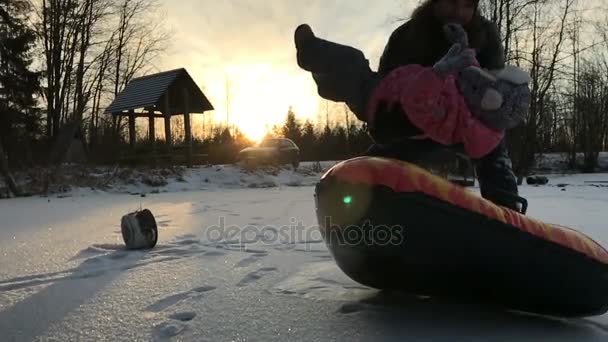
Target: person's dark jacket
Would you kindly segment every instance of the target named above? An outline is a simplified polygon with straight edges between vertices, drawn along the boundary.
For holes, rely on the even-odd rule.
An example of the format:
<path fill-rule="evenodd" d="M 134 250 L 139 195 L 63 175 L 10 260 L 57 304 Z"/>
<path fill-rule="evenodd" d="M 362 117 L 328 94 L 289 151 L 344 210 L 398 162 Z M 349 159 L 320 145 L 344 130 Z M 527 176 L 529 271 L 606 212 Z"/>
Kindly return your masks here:
<path fill-rule="evenodd" d="M 443 33 L 441 24 L 432 22 L 430 18 L 421 24 L 415 20 L 407 21 L 396 29 L 391 35 L 380 59 L 378 71 L 381 75 L 385 75 L 399 66 L 410 64 L 418 64 L 424 66 L 431 66 L 439 60 L 450 48 L 451 44 Z M 470 41 L 471 46 L 477 51 L 477 59 L 483 69 L 501 69 L 505 67 L 504 50 L 499 33 L 495 24 L 480 16 L 478 24 L 482 31 L 468 35 L 474 38 Z"/>

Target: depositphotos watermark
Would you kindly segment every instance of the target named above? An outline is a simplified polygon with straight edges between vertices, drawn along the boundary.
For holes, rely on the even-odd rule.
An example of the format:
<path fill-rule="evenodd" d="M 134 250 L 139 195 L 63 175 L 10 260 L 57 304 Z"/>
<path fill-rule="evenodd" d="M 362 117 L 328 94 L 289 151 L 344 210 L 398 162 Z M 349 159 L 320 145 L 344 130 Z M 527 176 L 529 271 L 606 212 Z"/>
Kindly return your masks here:
<path fill-rule="evenodd" d="M 207 240 L 213 243 L 232 243 L 247 244 L 260 243 L 273 245 L 280 244 L 313 244 L 324 242 L 332 244 L 349 245 L 353 246 L 358 245 L 377 246 L 400 245 L 405 241 L 405 228 L 398 225 L 375 225 L 367 220 L 360 225 L 349 225 L 345 227 L 341 227 L 334 223 L 331 216 L 324 217 L 324 225 L 326 234 L 324 239 L 319 225 L 305 225 L 295 218 L 290 218 L 290 224 L 284 225 L 259 225 L 255 224 L 243 225 L 228 225 L 225 217 L 221 216 L 217 224 L 207 227 L 205 234 Z"/>

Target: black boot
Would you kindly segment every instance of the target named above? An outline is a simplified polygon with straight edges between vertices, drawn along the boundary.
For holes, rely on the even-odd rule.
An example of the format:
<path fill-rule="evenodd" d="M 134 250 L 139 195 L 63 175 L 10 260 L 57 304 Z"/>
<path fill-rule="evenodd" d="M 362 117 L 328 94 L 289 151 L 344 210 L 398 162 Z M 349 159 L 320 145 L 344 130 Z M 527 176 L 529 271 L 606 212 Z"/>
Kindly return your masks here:
<path fill-rule="evenodd" d="M 476 169 L 482 197 L 496 204 L 516 211 L 525 214 L 527 210 L 527 201 L 518 195 L 518 191 L 517 180 L 512 168 L 512 163 L 508 153 L 505 140 L 503 139 L 496 149 L 486 156 L 481 159 L 476 161 Z"/>

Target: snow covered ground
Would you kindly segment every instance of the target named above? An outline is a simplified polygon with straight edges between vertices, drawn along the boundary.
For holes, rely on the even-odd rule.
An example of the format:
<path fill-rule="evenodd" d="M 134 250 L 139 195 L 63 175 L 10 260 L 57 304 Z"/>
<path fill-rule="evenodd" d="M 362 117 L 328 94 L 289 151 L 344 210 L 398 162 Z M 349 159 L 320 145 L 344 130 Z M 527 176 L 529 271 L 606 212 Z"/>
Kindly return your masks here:
<path fill-rule="evenodd" d="M 120 191 L 105 192 L 82 189 L 60 197 L 0 200 L 0 341 L 50 340 L 55 341 L 138 341 L 175 340 L 198 341 L 370 340 L 563 341 L 606 341 L 608 337 L 608 315 L 586 319 L 565 320 L 497 311 L 477 306 L 439 303 L 433 300 L 396 295 L 384 295 L 353 282 L 335 266 L 316 229 L 312 185 L 318 180 L 318 172 L 281 171 L 276 175 L 234 173 L 220 168 L 186 174 L 183 180 L 169 183 L 158 191 L 135 184 Z M 530 202 L 529 216 L 577 227 L 608 247 L 607 207 L 608 201 L 608 174 L 589 175 L 550 175 L 550 185 L 537 187 L 523 186 L 520 191 Z M 120 217 L 139 208 L 151 208 L 160 226 L 159 246 L 149 251 L 124 251 L 120 232 Z M 145 192 L 145 197 L 128 195 Z"/>
<path fill-rule="evenodd" d="M 192 168 L 181 167 L 156 169 L 117 167 L 92 167 L 69 165 L 65 165 L 49 175 L 47 169 L 32 169 L 15 173 L 14 177 L 19 185 L 28 193 L 38 194 L 45 193 L 44 187 L 46 183 L 45 179 L 51 178 L 48 194 L 59 194 L 63 197 L 93 193 L 124 193 L 137 195 L 151 193 L 217 189 L 268 188 L 284 186 L 297 186 L 314 185 L 322 174 L 337 162 L 332 160 L 322 162 L 304 162 L 295 170 L 290 166 L 260 166 L 256 168 L 248 169 L 238 164 L 230 165 L 199 166 Z M 3 177 L 0 177 L 0 198 L 6 197 L 7 190 Z"/>

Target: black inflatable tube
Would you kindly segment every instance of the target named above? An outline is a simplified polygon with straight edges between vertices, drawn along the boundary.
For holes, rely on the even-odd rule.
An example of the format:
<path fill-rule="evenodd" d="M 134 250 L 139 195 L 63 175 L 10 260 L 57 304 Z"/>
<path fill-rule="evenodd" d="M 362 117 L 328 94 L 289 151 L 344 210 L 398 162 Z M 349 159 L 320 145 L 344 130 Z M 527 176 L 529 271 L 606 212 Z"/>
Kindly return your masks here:
<path fill-rule="evenodd" d="M 470 300 L 533 313 L 565 317 L 599 316 L 608 310 L 608 265 L 568 248 L 528 233 L 504 223 L 452 205 L 419 192 L 396 192 L 387 187 L 348 183 L 330 176 L 323 179 L 317 186 L 315 194 L 317 216 L 323 237 L 338 266 L 352 279 L 362 284 L 379 289 L 395 290 L 424 295 Z M 361 238 L 372 235 L 374 231 L 389 229 L 395 238 L 388 244 L 383 240 Z M 345 206 L 345 198 L 355 199 Z M 352 233 L 359 228 L 360 238 Z M 402 232 L 402 240 L 398 236 L 399 227 Z M 351 235 L 350 241 L 344 232 Z"/>

